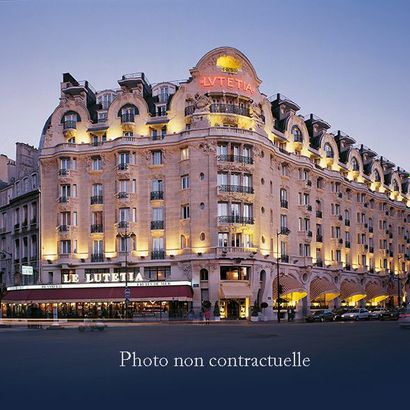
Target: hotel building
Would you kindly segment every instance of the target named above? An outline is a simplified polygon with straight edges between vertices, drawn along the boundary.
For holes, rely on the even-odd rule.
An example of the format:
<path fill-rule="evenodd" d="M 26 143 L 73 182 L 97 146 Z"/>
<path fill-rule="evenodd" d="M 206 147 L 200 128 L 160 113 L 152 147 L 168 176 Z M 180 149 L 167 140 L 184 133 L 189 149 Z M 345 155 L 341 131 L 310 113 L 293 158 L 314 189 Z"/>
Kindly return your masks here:
<path fill-rule="evenodd" d="M 137 316 L 158 312 L 169 317 L 184 317 L 191 308 L 197 313 L 205 300 L 219 304 L 221 318 L 247 318 L 252 305 L 265 302 L 264 316 L 272 319 L 277 301 L 277 273 L 279 269 L 282 306 L 294 306 L 299 316 L 313 308 L 361 304 L 398 303 L 406 298 L 408 273 L 410 268 L 410 198 L 408 173 L 342 131 L 331 131 L 328 123 L 314 114 L 302 116 L 298 104 L 278 93 L 269 98 L 258 90 L 261 82 L 250 61 L 238 50 L 223 46 L 211 51 L 201 58 L 186 81 L 151 84 L 143 72 L 123 75 L 118 82 L 120 88 L 95 92 L 88 81 L 78 81 L 66 72 L 63 77 L 59 104 L 46 122 L 40 142 L 41 208 L 41 276 L 36 287 L 10 287 L 5 300 L 11 310 L 33 302 L 48 313 L 54 303 L 62 315 L 73 316 L 85 314 L 121 317 L 126 295 L 130 314 Z"/>

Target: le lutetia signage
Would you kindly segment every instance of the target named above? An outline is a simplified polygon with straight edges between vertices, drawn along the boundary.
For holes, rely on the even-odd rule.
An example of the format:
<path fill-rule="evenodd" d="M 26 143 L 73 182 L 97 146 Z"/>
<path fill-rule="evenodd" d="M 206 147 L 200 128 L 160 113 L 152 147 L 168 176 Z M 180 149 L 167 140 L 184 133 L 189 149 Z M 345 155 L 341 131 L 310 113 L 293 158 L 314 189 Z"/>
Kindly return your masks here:
<path fill-rule="evenodd" d="M 77 274 L 62 274 L 62 283 L 78 283 L 82 282 L 89 283 L 103 283 L 130 282 L 139 282 L 143 280 L 143 279 L 140 273 L 136 274 L 133 272 L 124 273 L 126 272 L 119 273 L 86 273 L 84 276 L 84 281 L 80 280 L 80 276 Z"/>

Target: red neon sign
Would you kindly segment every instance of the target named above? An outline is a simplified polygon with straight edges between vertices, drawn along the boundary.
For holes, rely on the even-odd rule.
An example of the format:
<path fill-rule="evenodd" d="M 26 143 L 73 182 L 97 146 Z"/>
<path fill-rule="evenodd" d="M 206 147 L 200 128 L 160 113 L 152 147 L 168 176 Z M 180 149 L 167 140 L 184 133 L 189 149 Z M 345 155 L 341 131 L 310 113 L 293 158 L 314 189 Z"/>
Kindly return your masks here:
<path fill-rule="evenodd" d="M 200 79 L 200 83 L 202 87 L 208 88 L 215 87 L 224 87 L 236 89 L 242 91 L 249 92 L 247 93 L 253 94 L 254 90 L 250 84 L 243 80 L 238 78 L 234 78 L 225 76 L 205 76 Z"/>

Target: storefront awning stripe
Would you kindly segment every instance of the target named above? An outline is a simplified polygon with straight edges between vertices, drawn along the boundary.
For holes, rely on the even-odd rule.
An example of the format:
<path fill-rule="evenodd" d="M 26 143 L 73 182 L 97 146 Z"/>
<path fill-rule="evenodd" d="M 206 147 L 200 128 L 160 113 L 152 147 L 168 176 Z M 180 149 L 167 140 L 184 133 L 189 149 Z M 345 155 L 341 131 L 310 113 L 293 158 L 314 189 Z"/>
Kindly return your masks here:
<path fill-rule="evenodd" d="M 342 282 L 341 287 L 341 291 L 340 296 L 341 300 L 346 300 L 355 297 L 355 301 L 363 299 L 366 295 L 366 292 L 364 288 L 358 283 L 353 281 L 347 280 L 346 280 Z"/>
<path fill-rule="evenodd" d="M 124 288 L 115 287 L 105 287 L 103 288 L 97 288 L 43 289 L 15 290 L 7 292 L 3 299 L 4 302 L 15 303 L 43 302 L 45 303 L 79 301 L 87 302 L 88 301 L 120 301 L 124 300 Z M 193 292 L 191 286 L 183 285 L 178 286 L 134 287 L 130 288 L 130 300 L 171 300 L 175 299 L 192 300 Z"/>
<path fill-rule="evenodd" d="M 340 291 L 336 287 L 335 285 L 331 283 L 328 279 L 324 278 L 316 278 L 311 282 L 310 287 L 310 297 L 312 301 L 318 300 L 322 298 L 328 301 L 332 300 L 340 295 Z"/>
<path fill-rule="evenodd" d="M 365 288 L 367 296 L 366 299 L 369 301 L 376 299 L 379 301 L 381 301 L 387 298 L 389 293 L 378 284 L 373 282 L 370 282 Z"/>
<path fill-rule="evenodd" d="M 250 287 L 248 283 L 240 282 L 235 282 L 222 282 L 220 288 L 220 295 L 222 299 L 244 299 L 248 297 L 251 297 L 252 293 Z"/>
<path fill-rule="evenodd" d="M 294 294 L 293 299 L 298 299 L 294 301 L 296 301 L 302 298 L 307 295 L 307 292 L 303 285 L 295 277 L 283 275 L 279 277 L 279 281 L 282 289 L 281 297 L 285 297 L 290 294 Z M 273 283 L 273 298 L 276 299 L 277 297 L 277 277 L 275 277 Z"/>

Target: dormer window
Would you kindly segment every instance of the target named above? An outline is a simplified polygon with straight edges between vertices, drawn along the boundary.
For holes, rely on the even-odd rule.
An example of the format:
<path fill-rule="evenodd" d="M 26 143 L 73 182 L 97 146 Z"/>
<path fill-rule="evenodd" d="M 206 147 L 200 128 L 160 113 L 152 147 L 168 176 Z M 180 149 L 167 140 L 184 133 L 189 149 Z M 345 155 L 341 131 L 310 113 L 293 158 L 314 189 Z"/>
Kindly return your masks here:
<path fill-rule="evenodd" d="M 135 119 L 135 116 L 139 114 L 138 108 L 134 105 L 130 104 L 125 104 L 119 111 L 117 116 L 121 117 L 121 122 L 124 123 L 129 123 L 129 122 L 133 123 Z"/>
<path fill-rule="evenodd" d="M 169 90 L 168 86 L 164 86 L 160 88 L 160 93 L 158 97 L 159 97 L 159 102 L 167 102 L 169 97 Z"/>
<path fill-rule="evenodd" d="M 301 143 L 303 143 L 303 138 L 302 134 L 300 130 L 297 126 L 293 126 L 292 129 L 291 134 L 292 132 L 294 142 Z"/>
<path fill-rule="evenodd" d="M 381 182 L 381 177 L 379 171 L 376 169 L 375 169 L 373 174 L 374 180 L 374 182 Z"/>
<path fill-rule="evenodd" d="M 393 191 L 395 192 L 399 192 L 399 186 L 396 180 L 394 180 L 393 183 Z"/>
<path fill-rule="evenodd" d="M 65 130 L 76 129 L 77 122 L 81 122 L 81 116 L 80 118 L 79 114 L 73 111 L 69 111 L 64 114 L 61 121 L 63 125 L 63 129 Z"/>
<path fill-rule="evenodd" d="M 334 158 L 334 154 L 333 149 L 329 143 L 327 143 L 324 145 L 324 149 L 326 157 L 327 158 Z"/>

